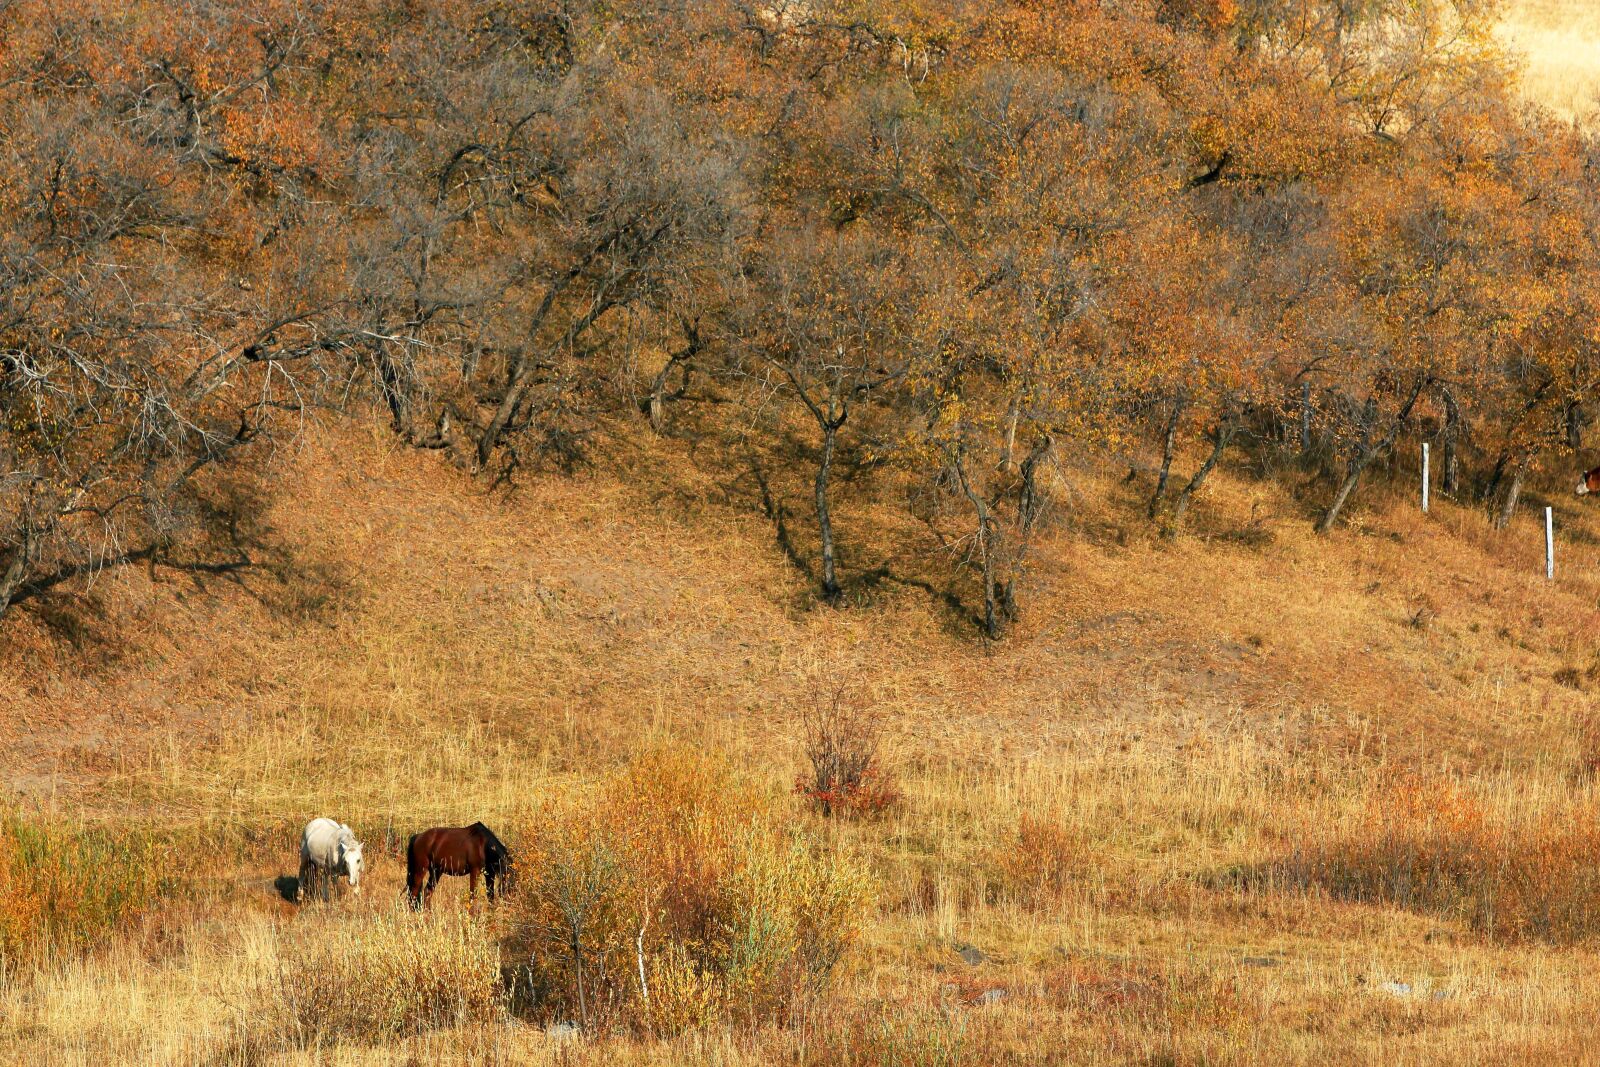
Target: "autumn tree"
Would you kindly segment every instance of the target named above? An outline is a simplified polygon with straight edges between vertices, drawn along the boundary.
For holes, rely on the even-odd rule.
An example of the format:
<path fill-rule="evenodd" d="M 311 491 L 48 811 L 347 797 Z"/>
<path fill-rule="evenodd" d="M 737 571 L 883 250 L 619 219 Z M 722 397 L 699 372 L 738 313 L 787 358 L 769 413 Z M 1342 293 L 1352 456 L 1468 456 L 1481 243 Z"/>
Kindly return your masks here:
<path fill-rule="evenodd" d="M 862 420 L 869 407 L 904 377 L 910 362 L 911 337 L 907 323 L 915 303 L 915 283 L 902 252 L 866 235 L 833 236 L 803 232 L 774 245 L 760 263 L 747 310 L 739 319 L 738 341 L 763 392 L 790 399 L 815 430 L 814 509 L 818 527 L 820 593 L 830 604 L 841 597 L 831 494 L 841 432 Z"/>
<path fill-rule="evenodd" d="M 202 483 L 208 472 L 315 400 L 349 334 L 337 311 L 343 302 L 328 211 L 303 195 L 319 180 L 315 122 L 279 92 L 275 81 L 289 64 L 315 53 L 314 35 L 293 8 L 264 9 L 249 18 L 221 7 L 197 12 L 206 33 L 181 33 L 150 11 L 125 23 L 96 18 L 94 5 L 64 9 L 25 4 L 8 7 L 0 118 L 8 132 L 0 163 L 0 595 L 0 610 L 80 574 L 138 559 L 173 563 L 185 535 L 203 536 L 215 514 Z M 208 568 L 244 561 L 224 537 L 223 556 L 185 561 Z"/>
<path fill-rule="evenodd" d="M 965 507 L 967 533 L 958 538 L 980 581 L 983 630 L 996 638 L 1019 616 L 1020 585 L 1048 503 L 1047 479 L 1060 447 L 1098 450 L 1118 434 L 1118 399 L 1147 378 L 1148 366 L 1119 341 L 1113 308 L 1135 285 L 1135 250 L 1161 198 L 1182 184 L 1175 167 L 1158 163 L 1163 134 L 1159 111 L 1123 102 L 1056 69 L 1021 70 L 1003 64 L 979 69 L 944 89 L 951 116 L 941 136 L 921 148 L 938 162 L 901 162 L 879 179 L 926 239 L 942 248 L 946 273 L 923 317 L 929 337 L 916 373 L 925 423 L 911 437 L 944 492 Z"/>
<path fill-rule="evenodd" d="M 843 545 L 866 554 L 870 531 L 838 522 L 852 499 L 901 500 L 951 554 L 990 638 L 1021 619 L 1027 577 L 1066 468 L 1157 456 L 1144 513 L 1171 534 L 1218 469 L 1297 440 L 1304 464 L 1332 482 L 1317 528 L 1333 528 L 1363 483 L 1423 438 L 1440 443 L 1446 492 L 1472 478 L 1508 517 L 1528 476 L 1583 447 L 1600 383 L 1592 321 L 1600 266 L 1592 139 L 1521 104 L 1493 35 L 1493 4 L 1476 0 L 1021 0 L 836 0 L 767 4 L 736 0 L 362 0 L 335 6 L 18 1 L 0 12 L 0 611 L 106 564 L 244 566 L 218 492 L 228 478 L 270 492 L 274 472 L 246 461 L 311 417 L 377 416 L 406 445 L 437 450 L 491 485 L 591 461 L 648 420 L 647 448 L 690 440 L 705 462 L 741 465 L 750 457 L 807 488 L 822 599 L 840 600 Z"/>

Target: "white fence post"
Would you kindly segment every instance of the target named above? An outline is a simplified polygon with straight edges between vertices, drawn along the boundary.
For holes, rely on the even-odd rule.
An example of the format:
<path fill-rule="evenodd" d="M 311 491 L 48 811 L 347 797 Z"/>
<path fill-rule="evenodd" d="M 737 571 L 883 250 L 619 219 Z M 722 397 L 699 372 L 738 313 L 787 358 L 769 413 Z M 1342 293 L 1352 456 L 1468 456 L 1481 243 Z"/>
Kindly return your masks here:
<path fill-rule="evenodd" d="M 1553 581 L 1554 575 L 1553 511 L 1552 506 L 1546 506 L 1545 511 L 1545 536 L 1546 558 L 1546 578 Z"/>
<path fill-rule="evenodd" d="M 1429 443 L 1425 442 L 1422 445 L 1421 487 L 1421 510 L 1425 515 L 1429 512 L 1430 494 L 1430 466 Z"/>

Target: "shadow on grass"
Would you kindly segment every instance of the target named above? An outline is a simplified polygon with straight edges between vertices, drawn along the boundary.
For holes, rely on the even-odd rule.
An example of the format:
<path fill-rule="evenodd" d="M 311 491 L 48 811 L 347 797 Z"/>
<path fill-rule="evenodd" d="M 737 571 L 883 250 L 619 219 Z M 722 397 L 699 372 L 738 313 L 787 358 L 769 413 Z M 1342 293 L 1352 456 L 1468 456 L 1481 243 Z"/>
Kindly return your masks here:
<path fill-rule="evenodd" d="M 1261 896 L 1279 893 L 1319 895 L 1347 903 L 1398 908 L 1445 922 L 1459 922 L 1492 942 L 1586 943 L 1600 934 L 1600 871 L 1590 859 L 1600 847 L 1600 829 L 1581 820 L 1553 819 L 1515 827 L 1491 826 L 1449 813 L 1432 824 L 1339 839 L 1294 850 L 1279 858 L 1260 863 L 1232 865 L 1200 877 L 1206 888 Z"/>

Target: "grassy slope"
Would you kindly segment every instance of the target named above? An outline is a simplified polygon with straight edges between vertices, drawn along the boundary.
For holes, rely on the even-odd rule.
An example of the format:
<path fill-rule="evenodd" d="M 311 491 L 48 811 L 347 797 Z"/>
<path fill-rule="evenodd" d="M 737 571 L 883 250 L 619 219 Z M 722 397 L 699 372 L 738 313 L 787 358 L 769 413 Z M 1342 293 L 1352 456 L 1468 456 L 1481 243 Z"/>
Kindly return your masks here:
<path fill-rule="evenodd" d="M 69 642 L 30 616 L 0 637 L 1 769 L 32 803 L 56 813 L 210 828 L 257 827 L 262 845 L 224 854 L 211 886 L 153 952 L 135 939 L 92 967 L 45 970 L 0 986 L 0 1018 L 19 1019 L 32 1049 L 65 1058 L 187 1059 L 205 1047 L 173 1036 L 226 1019 L 230 1003 L 213 979 L 261 955 L 290 910 L 271 895 L 271 877 L 294 869 L 292 825 L 314 814 L 337 813 L 373 840 L 440 821 L 495 820 L 590 782 L 597 771 L 661 736 L 721 747 L 780 791 L 800 767 L 795 711 L 817 675 L 855 680 L 884 715 L 887 751 L 908 796 L 888 821 L 839 829 L 839 844 L 870 857 L 884 888 L 864 952 L 839 995 L 857 1009 L 884 1002 L 910 1018 L 951 997 L 950 982 L 1040 989 L 1036 998 L 961 1016 L 969 1053 L 988 1045 L 1043 1059 L 1070 1046 L 1084 1063 L 1174 1051 L 1180 1060 L 1435 1062 L 1462 1057 L 1575 1056 L 1593 1030 L 1591 955 L 1556 947 L 1495 945 L 1458 922 L 1297 892 L 1259 894 L 1225 887 L 1220 871 L 1269 866 L 1297 844 L 1359 825 L 1390 773 L 1406 769 L 1463 769 L 1486 804 L 1512 819 L 1590 796 L 1572 780 L 1600 611 L 1600 524 L 1571 496 L 1553 496 L 1562 533 L 1560 583 L 1541 581 L 1541 534 L 1530 515 L 1495 535 L 1478 514 L 1442 501 L 1428 522 L 1394 492 L 1371 486 L 1349 530 L 1314 539 L 1291 473 L 1269 482 L 1225 474 L 1197 508 L 1193 534 L 1163 543 L 1137 522 L 1136 489 L 1096 471 L 1071 471 L 1073 512 L 1042 549 L 1022 631 L 990 650 L 937 598 L 905 582 L 881 582 L 851 611 L 819 610 L 737 484 L 706 474 L 687 451 L 665 463 L 623 439 L 614 450 L 620 473 L 531 481 L 514 496 L 488 498 L 433 456 L 390 449 L 377 434 L 324 430 L 290 456 L 292 489 L 270 507 L 288 578 L 230 583 L 130 572 L 105 578 L 106 613 Z M 993 894 L 991 871 L 1027 813 L 1063 826 L 1084 846 L 1070 892 L 1046 909 Z M 1178 990 L 1202 982 L 1206 997 L 1097 1008 L 1049 998 L 1062 968 L 1102 967 L 1113 985 L 1130 965 Z M 892 508 L 845 508 L 843 537 L 891 537 Z M 713 1038 L 729 1063 L 775 1057 L 771 1038 Z M 1450 991 L 1440 1001 L 1398 999 L 1375 991 L 1389 978 Z M 669 1054 L 698 1062 L 689 1045 L 651 1052 L 620 1045 L 595 1050 L 596 1062 Z M 477 1034 L 478 1047 L 537 1059 L 537 1040 Z M 947 561 L 924 547 L 905 574 L 941 585 Z M 950 946 L 971 940 L 996 957 L 977 969 L 959 963 Z M 381 891 L 399 886 L 398 863 L 380 858 L 373 872 Z"/>
<path fill-rule="evenodd" d="M 1504 39 L 1526 59 L 1524 82 L 1529 96 L 1565 115 L 1590 115 L 1600 103 L 1600 7 L 1588 0 L 1509 0 L 1504 16 Z"/>

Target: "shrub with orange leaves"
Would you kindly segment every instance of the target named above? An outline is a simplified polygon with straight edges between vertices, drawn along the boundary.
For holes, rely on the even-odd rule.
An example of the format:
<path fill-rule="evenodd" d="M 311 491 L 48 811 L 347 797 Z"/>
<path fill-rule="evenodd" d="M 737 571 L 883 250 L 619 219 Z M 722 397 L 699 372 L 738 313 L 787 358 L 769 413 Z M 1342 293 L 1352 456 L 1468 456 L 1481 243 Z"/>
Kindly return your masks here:
<path fill-rule="evenodd" d="M 1086 859 L 1084 842 L 1076 831 L 1031 813 L 1024 813 L 1019 820 L 1015 839 L 995 852 L 994 865 L 1000 889 L 1011 893 L 1030 905 L 1041 906 L 1060 900 L 1067 890 L 1073 878 L 1083 870 Z"/>
<path fill-rule="evenodd" d="M 1578 942 L 1600 933 L 1600 811 L 1589 801 L 1519 819 L 1493 815 L 1460 779 L 1406 775 L 1375 788 L 1358 828 L 1325 844 L 1298 851 L 1282 867 L 1293 883 L 1321 888 L 1341 898 L 1392 904 L 1462 921 L 1494 939 Z"/>
<path fill-rule="evenodd" d="M 159 861 L 150 841 L 109 831 L 43 823 L 14 813 L 0 813 L 0 969 L 47 951 L 78 950 L 90 947 L 150 907 L 162 890 Z"/>
<path fill-rule="evenodd" d="M 721 1021 L 786 1021 L 826 985 L 859 931 L 869 897 L 864 871 L 847 858 L 826 851 L 785 823 L 770 796 L 739 776 L 723 759 L 700 752 L 668 747 L 645 752 L 613 776 L 597 796 L 564 810 L 544 812 L 521 833 L 527 878 L 514 901 L 518 916 L 511 949 L 526 960 L 528 982 L 547 1009 L 593 1030 L 629 1028 L 670 1035 Z"/>

